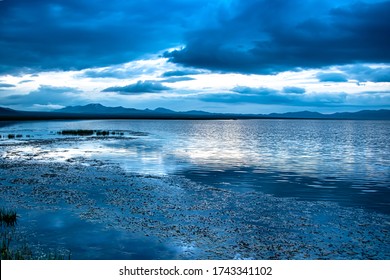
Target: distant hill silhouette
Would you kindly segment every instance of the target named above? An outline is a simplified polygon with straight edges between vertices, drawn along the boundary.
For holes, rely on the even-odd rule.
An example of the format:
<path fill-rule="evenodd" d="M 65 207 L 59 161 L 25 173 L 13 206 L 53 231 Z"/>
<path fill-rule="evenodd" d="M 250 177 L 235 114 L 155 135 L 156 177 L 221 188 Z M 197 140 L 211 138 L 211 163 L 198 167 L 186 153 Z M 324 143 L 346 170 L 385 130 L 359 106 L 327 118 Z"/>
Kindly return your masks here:
<path fill-rule="evenodd" d="M 342 113 L 336 113 L 332 115 L 336 118 L 341 118 L 346 119 L 350 118 L 357 119 L 378 119 L 389 120 L 390 118 L 390 110 L 374 110 L 376 111 L 370 110 L 364 110 L 359 112 L 351 113 L 346 112 Z"/>
<path fill-rule="evenodd" d="M 154 112 L 163 113 L 170 113 L 168 114 L 176 113 L 176 112 L 165 108 L 159 107 L 160 108 L 155 108 L 157 109 L 153 110 Z M 150 109 L 145 109 L 148 110 Z M 152 111 L 151 109 L 150 111 Z"/>
<path fill-rule="evenodd" d="M 273 113 L 268 115 L 268 116 L 276 118 L 309 118 L 313 119 L 318 118 L 325 118 L 326 116 L 326 115 L 316 112 L 306 111 L 303 111 L 299 112 L 292 112 L 277 114 L 279 113 Z"/>
<path fill-rule="evenodd" d="M 140 111 L 132 108 L 125 108 L 121 106 L 117 107 L 107 107 L 100 104 L 98 104 L 92 103 L 94 104 L 90 104 L 83 106 L 69 106 L 62 109 L 56 110 L 53 112 L 62 113 L 67 113 L 86 114 L 129 114 Z"/>
<path fill-rule="evenodd" d="M 268 115 L 268 116 L 276 118 L 286 118 L 309 119 L 350 119 L 359 120 L 357 119 L 365 120 L 363 119 L 370 120 L 390 120 L 390 110 L 386 110 L 382 109 L 383 110 L 366 110 L 355 112 L 347 112 L 328 114 L 323 114 L 316 112 L 306 111 L 296 112 L 292 112 L 280 114 L 273 113 Z"/>
<path fill-rule="evenodd" d="M 17 120 L 50 119 L 141 119 L 258 119 L 262 118 L 273 119 L 332 119 L 371 120 L 390 120 L 390 110 L 367 110 L 356 112 L 346 112 L 330 114 L 325 114 L 307 111 L 282 113 L 283 114 L 274 113 L 266 115 L 262 114 L 232 114 L 212 113 L 194 110 L 183 112 L 178 112 L 164 108 L 159 108 L 152 110 L 148 109 L 142 110 L 131 108 L 126 108 L 121 106 L 117 107 L 107 107 L 100 104 L 89 104 L 82 106 L 70 106 L 57 110 L 49 112 L 18 111 L 7 108 L 0 107 L 0 120 Z"/>
<path fill-rule="evenodd" d="M 85 114 L 99 114 L 122 115 L 145 115 L 149 116 L 158 115 L 158 116 L 163 115 L 170 115 L 174 116 L 181 115 L 217 115 L 215 114 L 202 111 L 196 111 L 178 112 L 168 109 L 159 107 L 153 110 L 148 109 L 142 110 L 131 108 L 125 108 L 121 106 L 119 107 L 107 107 L 100 104 L 89 104 L 84 106 L 69 106 L 55 111 L 53 112 L 62 113 Z"/>
<path fill-rule="evenodd" d="M 10 115 L 18 114 L 18 111 L 7 108 L 0 107 L 0 115 L 7 115 L 12 114 Z"/>

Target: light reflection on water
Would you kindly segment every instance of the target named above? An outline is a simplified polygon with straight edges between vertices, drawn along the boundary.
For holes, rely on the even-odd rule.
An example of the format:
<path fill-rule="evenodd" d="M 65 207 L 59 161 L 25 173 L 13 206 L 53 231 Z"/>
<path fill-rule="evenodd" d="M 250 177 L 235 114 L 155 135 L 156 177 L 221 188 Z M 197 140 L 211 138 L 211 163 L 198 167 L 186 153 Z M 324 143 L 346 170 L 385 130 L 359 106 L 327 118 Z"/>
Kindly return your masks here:
<path fill-rule="evenodd" d="M 390 121 L 276 120 L 194 121 L 111 120 L 97 121 L 80 121 L 22 122 L 0 127 L 0 135 L 3 135 L 2 142 L 28 141 L 40 139 L 54 139 L 60 137 L 55 132 L 65 129 L 122 130 L 146 132 L 146 136 L 135 136 L 133 140 L 121 139 L 98 140 L 71 142 L 54 142 L 37 150 L 28 151 L 29 146 L 15 146 L 13 150 L 22 153 L 39 153 L 40 159 L 51 159 L 66 160 L 82 156 L 92 159 L 99 159 L 117 162 L 131 172 L 163 175 L 170 174 L 179 174 L 196 181 L 238 191 L 259 190 L 282 196 L 292 196 L 304 199 L 328 200 L 375 209 L 382 212 L 390 212 L 390 143 Z M 9 133 L 29 134 L 31 139 L 8 140 L 3 137 Z M 34 146 L 30 149 L 38 149 Z"/>

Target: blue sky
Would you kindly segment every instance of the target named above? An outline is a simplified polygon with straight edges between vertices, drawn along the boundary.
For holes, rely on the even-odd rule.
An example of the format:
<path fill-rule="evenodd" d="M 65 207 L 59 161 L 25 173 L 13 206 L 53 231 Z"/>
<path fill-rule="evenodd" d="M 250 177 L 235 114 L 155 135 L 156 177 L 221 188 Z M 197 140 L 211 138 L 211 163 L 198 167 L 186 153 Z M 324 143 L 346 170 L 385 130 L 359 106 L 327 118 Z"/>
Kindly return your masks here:
<path fill-rule="evenodd" d="M 1 0 L 0 5 L 0 106 L 29 110 L 49 110 L 71 105 L 98 103 L 108 106 L 121 106 L 141 109 L 163 107 L 179 111 L 204 110 L 213 112 L 262 113 L 309 110 L 325 112 L 356 111 L 364 109 L 390 108 L 390 1 L 367 0 L 363 1 L 339 0 L 215 0 L 169 0 L 161 1 L 147 0 L 133 1 L 113 0 L 107 1 L 93 0 Z"/>

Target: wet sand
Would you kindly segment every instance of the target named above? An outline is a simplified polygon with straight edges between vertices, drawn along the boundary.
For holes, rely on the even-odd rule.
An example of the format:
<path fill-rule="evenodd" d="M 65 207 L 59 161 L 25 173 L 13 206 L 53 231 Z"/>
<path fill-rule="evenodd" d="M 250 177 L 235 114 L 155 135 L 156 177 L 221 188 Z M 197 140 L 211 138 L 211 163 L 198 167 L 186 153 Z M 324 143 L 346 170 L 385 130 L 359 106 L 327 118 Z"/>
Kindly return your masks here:
<path fill-rule="evenodd" d="M 128 173 L 116 165 L 83 157 L 72 158 L 64 162 L 40 160 L 39 155 L 19 156 L 6 151 L 0 161 L 0 203 L 21 213 L 19 220 L 25 235 L 34 234 L 34 229 L 29 227 L 29 221 L 39 212 L 38 218 L 47 215 L 62 217 L 68 215 L 77 220 L 80 227 L 96 229 L 98 234 L 109 232 L 118 232 L 123 235 L 130 236 L 147 244 L 145 250 L 155 250 L 157 244 L 161 244 L 160 253 L 150 254 L 148 258 L 163 259 L 171 258 L 176 259 L 390 259 L 390 216 L 361 209 L 344 207 L 331 202 L 317 202 L 301 201 L 291 198 L 280 198 L 260 192 L 238 192 L 202 185 L 178 176 L 153 176 Z M 105 258 L 104 250 L 110 249 L 103 244 L 96 244 L 102 253 L 98 256 L 87 253 L 90 249 L 87 244 L 82 250 L 84 254 L 75 253 L 73 257 L 77 259 L 86 259 Z M 17 145 L 44 147 L 48 144 L 37 141 L 26 141 Z M 128 254 L 129 259 L 137 257 L 132 251 L 132 247 L 121 246 L 122 254 Z M 39 235 L 40 244 L 55 237 L 49 237 L 49 232 L 41 231 Z M 165 254 L 162 248 L 176 248 L 175 254 Z M 3 145 L 2 149 L 12 151 L 11 147 Z M 114 254 L 107 254 L 108 258 L 115 258 Z M 40 219 L 35 221 L 39 228 Z M 66 248 L 66 242 L 61 246 Z"/>

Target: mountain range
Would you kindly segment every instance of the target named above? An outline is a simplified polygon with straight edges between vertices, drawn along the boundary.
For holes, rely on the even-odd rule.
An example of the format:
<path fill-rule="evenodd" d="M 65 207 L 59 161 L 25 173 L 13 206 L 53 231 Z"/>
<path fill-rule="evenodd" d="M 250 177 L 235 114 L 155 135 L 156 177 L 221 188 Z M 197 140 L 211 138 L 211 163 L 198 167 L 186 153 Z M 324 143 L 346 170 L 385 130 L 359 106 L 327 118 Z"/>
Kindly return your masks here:
<path fill-rule="evenodd" d="M 201 111 L 197 111 L 177 112 L 164 108 L 157 108 L 153 110 L 148 109 L 142 110 L 131 108 L 125 108 L 121 106 L 117 107 L 107 107 L 100 104 L 90 104 L 83 106 L 69 106 L 55 111 L 53 112 L 61 113 L 84 114 L 122 115 L 126 116 L 139 115 L 182 115 L 213 115 L 215 114 Z"/>
<path fill-rule="evenodd" d="M 241 114 L 213 113 L 201 111 L 192 111 L 180 112 L 174 111 L 164 108 L 159 108 L 152 110 L 148 109 L 142 110 L 131 108 L 126 108 L 121 106 L 117 107 L 107 107 L 100 104 L 90 104 L 82 106 L 70 106 L 49 112 L 21 111 L 0 107 L 0 120 L 24 120 L 47 119 L 138 119 L 259 119 L 263 118 L 272 119 L 333 119 L 372 120 L 390 120 L 390 110 L 383 109 L 379 110 L 367 110 L 355 112 L 348 112 L 329 114 L 324 114 L 316 112 L 307 111 L 283 113 L 281 114 L 276 113 L 268 114 Z"/>

